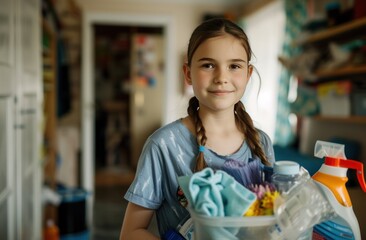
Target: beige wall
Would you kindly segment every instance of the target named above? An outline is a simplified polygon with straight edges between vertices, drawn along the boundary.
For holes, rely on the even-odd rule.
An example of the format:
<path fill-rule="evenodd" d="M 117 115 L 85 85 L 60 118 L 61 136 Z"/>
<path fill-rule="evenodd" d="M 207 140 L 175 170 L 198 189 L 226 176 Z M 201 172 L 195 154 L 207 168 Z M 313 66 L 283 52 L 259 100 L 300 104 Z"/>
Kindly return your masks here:
<path fill-rule="evenodd" d="M 175 79 L 168 79 L 168 81 L 176 81 L 172 85 L 174 89 L 170 89 L 168 92 L 174 96 L 174 104 L 169 104 L 173 106 L 168 109 L 170 118 L 169 121 L 176 119 L 177 117 L 184 116 L 186 112 L 186 108 L 188 99 L 182 95 L 182 76 L 181 67 L 182 59 L 185 53 L 190 34 L 196 26 L 201 20 L 204 13 L 222 13 L 230 9 L 239 9 L 241 8 L 230 6 L 225 6 L 218 4 L 207 4 L 178 3 L 174 4 L 163 1 L 148 1 L 151 3 L 143 3 L 143 1 L 137 1 L 133 2 L 128 0 L 76 0 L 83 13 L 90 12 L 133 14 L 140 15 L 142 14 L 162 16 L 167 16 L 171 18 L 176 29 L 174 29 L 175 35 L 173 41 L 174 41 L 175 49 L 171 49 L 174 53 L 177 69 Z"/>

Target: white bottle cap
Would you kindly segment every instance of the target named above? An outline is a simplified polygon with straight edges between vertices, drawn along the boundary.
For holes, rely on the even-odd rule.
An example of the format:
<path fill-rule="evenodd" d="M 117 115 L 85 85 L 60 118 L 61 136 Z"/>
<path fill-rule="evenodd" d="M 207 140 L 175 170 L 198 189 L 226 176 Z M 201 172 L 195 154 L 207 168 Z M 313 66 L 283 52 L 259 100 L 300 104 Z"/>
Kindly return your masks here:
<path fill-rule="evenodd" d="M 273 169 L 274 173 L 276 173 L 286 175 L 294 175 L 299 174 L 300 170 L 300 166 L 297 162 L 291 161 L 277 161 L 274 163 L 274 167 Z"/>

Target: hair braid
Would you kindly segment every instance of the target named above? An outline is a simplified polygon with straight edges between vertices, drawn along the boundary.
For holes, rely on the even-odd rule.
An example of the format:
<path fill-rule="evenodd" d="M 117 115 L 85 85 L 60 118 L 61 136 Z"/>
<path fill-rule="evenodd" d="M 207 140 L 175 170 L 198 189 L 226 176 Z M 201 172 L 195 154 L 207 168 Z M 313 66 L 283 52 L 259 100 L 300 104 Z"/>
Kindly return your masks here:
<path fill-rule="evenodd" d="M 206 145 L 207 138 L 205 133 L 205 129 L 200 118 L 198 113 L 199 103 L 197 98 L 196 97 L 192 97 L 189 102 L 189 105 L 187 111 L 189 116 L 194 120 L 196 135 L 197 143 L 202 146 Z M 208 166 L 207 165 L 205 161 L 203 152 L 199 152 L 196 159 L 196 164 L 194 169 L 194 173 L 201 170 Z"/>
<path fill-rule="evenodd" d="M 239 129 L 243 132 L 246 137 L 246 140 L 249 147 L 254 154 L 260 158 L 262 163 L 267 166 L 270 165 L 265 154 L 261 145 L 260 135 L 259 134 L 256 128 L 255 128 L 252 120 L 248 113 L 247 113 L 243 104 L 240 100 L 237 104 L 236 102 L 234 109 L 236 114 L 235 115 L 236 123 Z"/>

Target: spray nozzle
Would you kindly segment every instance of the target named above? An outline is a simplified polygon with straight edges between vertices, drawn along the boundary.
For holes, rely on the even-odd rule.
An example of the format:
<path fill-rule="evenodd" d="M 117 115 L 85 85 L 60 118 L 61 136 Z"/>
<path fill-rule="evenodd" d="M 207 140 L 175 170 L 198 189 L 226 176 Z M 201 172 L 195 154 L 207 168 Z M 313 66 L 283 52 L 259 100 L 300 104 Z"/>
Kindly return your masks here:
<path fill-rule="evenodd" d="M 349 169 L 355 169 L 357 174 L 357 178 L 360 185 L 363 191 L 366 192 L 366 184 L 364 178 L 364 176 L 363 163 L 362 163 L 358 161 L 346 159 L 334 158 L 330 157 L 326 157 L 324 163 L 329 166 L 346 168 Z"/>
<path fill-rule="evenodd" d="M 344 149 L 344 145 L 340 144 L 327 142 L 318 140 L 315 145 L 314 152 L 314 156 L 321 158 L 325 157 L 325 164 L 329 166 L 346 168 L 349 169 L 356 169 L 358 181 L 360 185 L 364 192 L 366 192 L 366 184 L 364 178 L 364 174 L 363 165 L 360 161 L 350 160 L 346 158 Z"/>
<path fill-rule="evenodd" d="M 327 142 L 318 140 L 315 145 L 314 152 L 314 156 L 319 158 L 328 157 L 339 158 L 346 159 L 344 148 L 344 145 L 340 144 Z"/>

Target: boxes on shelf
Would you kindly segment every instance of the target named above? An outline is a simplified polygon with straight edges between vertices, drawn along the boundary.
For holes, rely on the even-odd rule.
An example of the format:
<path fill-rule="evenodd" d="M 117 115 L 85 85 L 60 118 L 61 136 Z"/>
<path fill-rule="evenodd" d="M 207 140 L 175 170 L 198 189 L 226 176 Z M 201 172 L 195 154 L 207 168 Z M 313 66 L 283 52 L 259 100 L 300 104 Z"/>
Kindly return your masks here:
<path fill-rule="evenodd" d="M 345 117 L 351 115 L 351 93 L 352 85 L 351 81 L 337 81 L 335 82 L 323 83 L 318 85 L 317 90 L 318 98 L 320 107 L 320 111 L 321 115 L 326 116 L 336 116 L 341 117 L 339 116 Z"/>
<path fill-rule="evenodd" d="M 357 116 L 366 116 L 366 82 L 364 79 L 363 81 L 357 82 L 354 84 L 352 94 L 351 101 L 352 109 L 352 113 Z"/>

